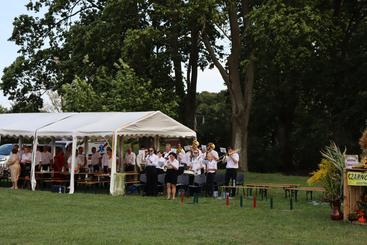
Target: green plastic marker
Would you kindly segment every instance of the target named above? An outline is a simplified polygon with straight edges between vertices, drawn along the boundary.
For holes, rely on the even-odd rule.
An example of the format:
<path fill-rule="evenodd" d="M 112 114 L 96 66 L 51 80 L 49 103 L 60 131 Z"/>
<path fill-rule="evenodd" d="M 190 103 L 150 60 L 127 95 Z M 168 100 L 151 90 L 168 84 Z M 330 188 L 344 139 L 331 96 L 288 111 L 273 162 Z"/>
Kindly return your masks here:
<path fill-rule="evenodd" d="M 293 198 L 290 198 L 290 210 L 293 210 Z"/>
<path fill-rule="evenodd" d="M 273 209 L 273 198 L 271 196 L 270 201 L 270 208 Z"/>
<path fill-rule="evenodd" d="M 240 198 L 240 207 L 243 208 L 243 195 L 241 195 Z"/>

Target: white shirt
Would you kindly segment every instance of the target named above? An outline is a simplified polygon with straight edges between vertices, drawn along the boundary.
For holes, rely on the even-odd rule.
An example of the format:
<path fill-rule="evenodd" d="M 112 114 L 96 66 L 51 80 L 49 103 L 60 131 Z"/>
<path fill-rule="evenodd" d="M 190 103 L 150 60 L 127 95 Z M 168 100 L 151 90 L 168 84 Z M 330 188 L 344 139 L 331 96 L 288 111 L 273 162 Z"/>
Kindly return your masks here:
<path fill-rule="evenodd" d="M 145 164 L 145 161 L 144 154 L 139 153 L 137 156 L 136 161 L 137 164 L 140 168 L 141 164 Z"/>
<path fill-rule="evenodd" d="M 100 153 L 98 152 L 96 152 L 92 154 L 91 157 L 91 165 L 92 165 L 94 166 L 99 164 L 99 160 L 101 157 Z"/>
<path fill-rule="evenodd" d="M 36 152 L 35 161 L 35 165 L 39 165 L 41 163 L 42 159 L 42 152 L 41 152 L 37 150 Z"/>
<path fill-rule="evenodd" d="M 107 153 L 105 153 L 102 158 L 102 166 L 108 166 L 106 167 L 111 168 L 112 166 L 112 156 L 110 159 Z"/>
<path fill-rule="evenodd" d="M 72 165 L 72 155 L 70 155 L 67 161 L 67 163 L 69 167 L 69 172 L 71 172 L 71 167 L 72 169 L 71 165 L 72 167 L 71 163 Z M 75 170 L 73 171 L 77 172 L 78 170 L 78 169 L 77 165 L 75 166 Z M 75 164 L 77 164 L 77 161 L 78 161 L 77 157 L 75 157 Z"/>
<path fill-rule="evenodd" d="M 154 154 L 150 155 L 147 155 L 146 160 L 146 165 L 149 166 L 156 166 L 157 168 L 158 164 L 158 156 Z"/>
<path fill-rule="evenodd" d="M 214 160 L 218 161 L 219 157 L 218 153 L 216 152 L 218 151 L 212 150 L 207 153 L 210 154 L 211 154 Z"/>
<path fill-rule="evenodd" d="M 233 153 L 229 156 L 226 156 L 225 159 L 226 163 L 227 161 L 226 168 L 239 168 L 239 163 L 238 165 L 239 157 L 238 153 Z"/>
<path fill-rule="evenodd" d="M 43 165 L 50 164 L 52 159 L 53 159 L 53 157 L 51 153 L 47 151 L 48 152 L 42 152 L 41 155 L 41 164 Z"/>
<path fill-rule="evenodd" d="M 125 156 L 125 164 L 135 165 L 136 159 L 136 154 L 133 152 L 129 153 L 131 154 L 126 153 Z"/>
<path fill-rule="evenodd" d="M 174 151 L 170 150 L 169 152 L 164 152 L 163 155 L 164 158 L 167 159 L 169 158 L 169 154 Z"/>
<path fill-rule="evenodd" d="M 160 157 L 157 162 L 158 162 L 157 166 L 158 164 L 157 168 L 162 168 L 165 164 L 167 160 L 165 159 L 166 158 Z"/>
<path fill-rule="evenodd" d="M 26 163 L 26 161 L 27 161 L 31 162 L 32 160 L 32 153 L 28 152 L 30 153 L 23 153 L 21 159 L 21 163 Z"/>
<path fill-rule="evenodd" d="M 181 152 L 177 154 L 177 160 L 181 163 L 188 163 L 187 160 L 186 155 L 184 151 L 181 151 Z"/>
<path fill-rule="evenodd" d="M 167 170 L 168 169 L 173 169 L 178 170 L 179 166 L 179 162 L 175 159 L 173 161 L 169 160 L 166 161 Z"/>
<path fill-rule="evenodd" d="M 217 169 L 217 161 L 213 159 L 214 160 L 209 161 L 208 159 L 206 162 L 207 172 L 211 173 L 215 173 Z"/>
<path fill-rule="evenodd" d="M 191 162 L 188 163 L 188 166 L 190 166 L 192 171 L 196 174 L 200 174 L 202 168 L 204 167 L 202 163 L 202 159 L 199 157 L 193 157 L 192 159 L 191 157 Z"/>
<path fill-rule="evenodd" d="M 83 154 L 78 154 L 77 159 L 77 164 L 81 166 L 82 167 L 86 166 L 85 165 L 85 155 Z"/>

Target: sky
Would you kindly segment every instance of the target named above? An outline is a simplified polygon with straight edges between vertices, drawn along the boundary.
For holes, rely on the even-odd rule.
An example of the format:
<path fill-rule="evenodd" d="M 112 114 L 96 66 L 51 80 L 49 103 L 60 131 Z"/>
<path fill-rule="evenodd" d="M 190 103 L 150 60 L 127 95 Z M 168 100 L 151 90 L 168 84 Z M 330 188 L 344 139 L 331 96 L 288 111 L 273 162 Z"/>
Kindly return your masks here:
<path fill-rule="evenodd" d="M 2 5 L 0 9 L 0 79 L 3 74 L 3 69 L 8 66 L 14 61 L 17 56 L 17 52 L 18 48 L 13 42 L 7 41 L 11 35 L 13 28 L 12 24 L 15 17 L 23 14 L 28 13 L 24 5 L 30 0 L 12 0 L 10 1 L 2 1 Z M 197 88 L 198 92 L 206 91 L 213 92 L 218 92 L 226 88 L 217 69 L 207 69 L 203 71 L 199 70 L 198 77 L 198 83 Z M 4 107 L 10 108 L 11 103 L 3 94 L 0 90 L 0 104 Z"/>

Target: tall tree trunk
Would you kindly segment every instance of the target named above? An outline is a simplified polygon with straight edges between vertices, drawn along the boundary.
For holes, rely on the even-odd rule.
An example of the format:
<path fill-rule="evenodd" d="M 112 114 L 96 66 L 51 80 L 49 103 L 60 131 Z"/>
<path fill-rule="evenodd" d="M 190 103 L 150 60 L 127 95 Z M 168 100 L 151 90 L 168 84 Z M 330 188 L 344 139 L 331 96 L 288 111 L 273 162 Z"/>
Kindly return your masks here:
<path fill-rule="evenodd" d="M 193 25 L 191 33 L 191 49 L 189 63 L 187 71 L 187 93 L 185 97 L 184 106 L 184 121 L 185 125 L 195 130 L 196 128 L 195 122 L 196 104 L 196 95 L 197 85 L 198 67 L 199 49 L 198 45 L 199 33 L 199 28 Z"/>

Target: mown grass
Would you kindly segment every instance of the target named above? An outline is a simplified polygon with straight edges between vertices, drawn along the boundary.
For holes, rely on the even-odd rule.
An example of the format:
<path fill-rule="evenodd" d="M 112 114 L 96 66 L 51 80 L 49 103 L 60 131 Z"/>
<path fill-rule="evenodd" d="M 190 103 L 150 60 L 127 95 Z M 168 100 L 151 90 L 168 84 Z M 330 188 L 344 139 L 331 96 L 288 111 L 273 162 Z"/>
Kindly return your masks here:
<path fill-rule="evenodd" d="M 179 201 L 166 200 L 162 197 L 121 196 L 117 197 L 101 194 L 87 194 L 77 193 L 73 195 L 53 193 L 44 191 L 33 192 L 25 190 L 12 191 L 4 188 L 0 188 L 0 244 L 367 244 L 367 226 L 352 225 L 347 223 L 331 221 L 329 217 L 330 209 L 327 204 L 312 205 L 301 195 L 293 210 L 289 210 L 289 200 L 285 199 L 282 192 L 271 192 L 274 199 L 274 209 L 270 209 L 268 200 L 258 200 L 257 209 L 251 208 L 251 199 L 245 199 L 244 208 L 240 208 L 238 199 L 231 200 L 230 207 L 226 208 L 224 200 L 216 200 L 209 198 L 199 198 L 199 204 L 191 204 L 191 200 L 186 199 L 182 208 Z M 304 183 L 305 177 L 283 176 L 279 174 L 263 174 L 249 173 L 246 178 L 246 182 Z"/>

